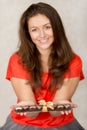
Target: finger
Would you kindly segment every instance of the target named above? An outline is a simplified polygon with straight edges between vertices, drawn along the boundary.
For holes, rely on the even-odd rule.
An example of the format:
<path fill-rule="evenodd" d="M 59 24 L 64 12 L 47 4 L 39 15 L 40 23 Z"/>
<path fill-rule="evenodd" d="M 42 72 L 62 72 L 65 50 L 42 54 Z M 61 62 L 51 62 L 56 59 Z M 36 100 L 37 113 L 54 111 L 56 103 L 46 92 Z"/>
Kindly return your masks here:
<path fill-rule="evenodd" d="M 65 111 L 65 114 L 68 115 L 70 113 L 67 111 Z"/>
<path fill-rule="evenodd" d="M 71 110 L 67 111 L 69 112 L 69 114 L 73 111 Z"/>
<path fill-rule="evenodd" d="M 19 113 L 15 113 L 18 115 L 23 116 L 25 114 L 21 112 Z"/>
<path fill-rule="evenodd" d="M 77 104 L 75 104 L 71 103 L 71 107 L 73 108 L 77 108 L 78 107 Z"/>
<path fill-rule="evenodd" d="M 15 106 L 13 105 L 9 107 L 12 109 L 13 110 Z"/>
<path fill-rule="evenodd" d="M 22 116 L 25 114 L 23 113 L 18 113 Z"/>
<path fill-rule="evenodd" d="M 64 111 L 61 111 L 61 114 L 64 115 L 65 114 Z"/>

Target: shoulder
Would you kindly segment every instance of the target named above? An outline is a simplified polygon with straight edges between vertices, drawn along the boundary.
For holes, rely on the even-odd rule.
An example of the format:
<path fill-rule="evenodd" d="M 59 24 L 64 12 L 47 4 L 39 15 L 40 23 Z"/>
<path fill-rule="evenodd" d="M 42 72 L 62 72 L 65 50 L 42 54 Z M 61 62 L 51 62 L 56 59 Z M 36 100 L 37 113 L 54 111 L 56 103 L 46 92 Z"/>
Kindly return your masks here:
<path fill-rule="evenodd" d="M 81 80 L 85 78 L 84 77 L 82 69 L 82 61 L 81 57 L 76 54 L 75 53 L 72 59 L 69 64 L 68 69 L 69 70 L 65 73 L 64 78 L 71 78 L 76 77 L 80 77 Z"/>
<path fill-rule="evenodd" d="M 71 60 L 69 65 L 71 66 L 71 65 L 75 66 L 73 65 L 78 65 L 82 66 L 82 60 L 80 56 L 76 54 L 74 54 L 73 58 L 71 59 L 73 60 Z"/>
<path fill-rule="evenodd" d="M 7 70 L 6 79 L 10 80 L 12 77 L 20 78 L 21 79 L 25 79 L 29 80 L 30 76 L 30 72 L 27 71 L 26 67 L 24 67 L 24 64 L 23 66 L 22 61 L 20 57 L 17 53 L 15 53 L 11 55 L 9 61 Z"/>
<path fill-rule="evenodd" d="M 9 59 L 9 63 L 12 64 L 21 64 L 22 62 L 22 61 L 18 54 L 16 53 L 15 53 L 11 55 Z"/>
<path fill-rule="evenodd" d="M 20 59 L 18 54 L 17 53 L 13 53 L 10 57 L 9 61 L 10 59 L 10 61 L 19 60 Z"/>
<path fill-rule="evenodd" d="M 8 64 L 9 68 L 12 68 L 16 70 L 17 68 L 21 70 L 24 69 L 24 64 L 23 66 L 22 60 L 18 54 L 16 53 L 15 53 L 11 55 L 9 59 Z"/>

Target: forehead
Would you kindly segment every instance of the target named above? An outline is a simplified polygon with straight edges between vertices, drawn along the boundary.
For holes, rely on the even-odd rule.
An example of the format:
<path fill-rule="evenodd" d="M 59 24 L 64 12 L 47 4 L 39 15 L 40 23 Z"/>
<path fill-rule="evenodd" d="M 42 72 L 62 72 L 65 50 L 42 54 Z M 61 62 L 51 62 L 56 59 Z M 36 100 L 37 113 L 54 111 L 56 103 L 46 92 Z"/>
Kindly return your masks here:
<path fill-rule="evenodd" d="M 44 25 L 50 23 L 50 21 L 48 17 L 42 14 L 38 14 L 34 16 L 30 18 L 29 18 L 28 22 L 28 26 L 39 26 Z"/>

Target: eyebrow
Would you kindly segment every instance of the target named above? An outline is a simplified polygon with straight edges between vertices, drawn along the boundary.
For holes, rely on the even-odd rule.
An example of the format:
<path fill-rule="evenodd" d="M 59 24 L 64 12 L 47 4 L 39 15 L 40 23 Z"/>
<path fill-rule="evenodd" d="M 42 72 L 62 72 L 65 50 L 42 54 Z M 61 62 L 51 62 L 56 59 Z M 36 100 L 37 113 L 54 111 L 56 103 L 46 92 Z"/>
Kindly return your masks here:
<path fill-rule="evenodd" d="M 50 24 L 51 26 L 51 23 L 48 23 L 44 24 L 44 26 Z"/>
<path fill-rule="evenodd" d="M 32 28 L 36 28 L 38 26 L 31 26 L 30 29 Z M 42 26 L 45 26 L 49 24 L 51 25 L 51 23 L 47 23 Z"/>

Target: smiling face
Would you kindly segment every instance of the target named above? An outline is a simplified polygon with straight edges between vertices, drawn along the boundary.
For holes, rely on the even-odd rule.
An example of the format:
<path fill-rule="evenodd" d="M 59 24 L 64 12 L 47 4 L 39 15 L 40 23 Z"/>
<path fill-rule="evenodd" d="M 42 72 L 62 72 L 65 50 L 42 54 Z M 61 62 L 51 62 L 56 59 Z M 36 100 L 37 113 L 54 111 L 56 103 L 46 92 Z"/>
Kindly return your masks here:
<path fill-rule="evenodd" d="M 40 50 L 45 50 L 50 49 L 52 44 L 54 40 L 53 32 L 52 27 L 50 21 L 46 16 L 41 14 L 38 14 L 32 17 L 28 20 L 28 27 L 30 36 L 33 42 L 36 46 L 38 49 L 38 50 L 42 51 Z"/>

